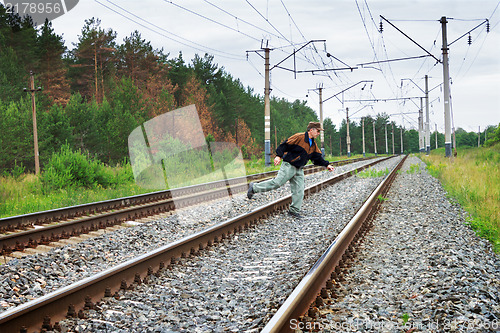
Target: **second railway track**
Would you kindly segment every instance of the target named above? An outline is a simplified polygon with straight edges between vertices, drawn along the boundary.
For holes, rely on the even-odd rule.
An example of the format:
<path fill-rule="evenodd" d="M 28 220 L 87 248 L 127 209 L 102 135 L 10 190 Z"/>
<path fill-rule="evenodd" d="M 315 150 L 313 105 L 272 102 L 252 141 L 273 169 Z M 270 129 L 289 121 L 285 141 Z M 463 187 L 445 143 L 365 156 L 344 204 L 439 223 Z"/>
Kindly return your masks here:
<path fill-rule="evenodd" d="M 0 236 L 0 251 L 2 256 L 10 255 L 14 252 L 22 252 L 27 249 L 60 241 L 71 237 L 75 237 L 119 225 L 126 221 L 131 221 L 168 212 L 202 202 L 224 197 L 228 197 L 228 191 L 236 193 L 246 191 L 248 181 L 252 181 L 266 179 L 275 175 L 276 171 L 214 182 L 165 191 L 156 192 L 129 197 L 52 210 L 0 219 Z M 335 166 L 358 162 L 363 159 L 352 159 L 332 162 Z M 309 164 L 304 171 L 307 175 L 323 169 Z"/>

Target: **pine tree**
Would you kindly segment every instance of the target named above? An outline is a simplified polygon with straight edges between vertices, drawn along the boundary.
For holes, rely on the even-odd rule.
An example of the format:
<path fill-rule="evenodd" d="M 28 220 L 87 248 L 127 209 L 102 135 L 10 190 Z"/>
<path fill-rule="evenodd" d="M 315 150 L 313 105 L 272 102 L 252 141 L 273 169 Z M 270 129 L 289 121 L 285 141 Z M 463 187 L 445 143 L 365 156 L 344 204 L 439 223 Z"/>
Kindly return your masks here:
<path fill-rule="evenodd" d="M 82 34 L 79 38 L 76 48 L 72 52 L 74 62 L 71 66 L 73 70 L 71 76 L 73 80 L 72 84 L 72 88 L 78 91 L 85 97 L 94 97 L 98 103 L 102 102 L 106 94 L 106 81 L 113 78 L 116 45 L 115 41 L 117 33 L 110 29 L 104 30 L 99 27 L 101 22 L 99 19 L 92 18 L 85 21 L 85 25 L 82 29 Z"/>
<path fill-rule="evenodd" d="M 23 164 L 30 170 L 34 170 L 33 129 L 31 115 L 31 100 L 27 98 L 14 102 L 5 102 L 0 99 L 0 169 L 12 169 L 17 162 L 17 165 Z"/>
<path fill-rule="evenodd" d="M 23 64 L 27 72 L 34 70 L 37 66 L 37 58 L 35 53 L 37 36 L 37 31 L 30 16 L 26 16 L 22 18 L 17 13 L 10 13 L 7 17 L 8 24 L 10 27 L 10 31 L 7 31 L 6 39 L 7 45 L 13 49 L 17 56 L 20 63 Z"/>
<path fill-rule="evenodd" d="M 206 90 L 200 83 L 194 75 L 190 75 L 185 86 L 185 95 L 187 95 L 183 105 L 195 104 L 199 117 L 202 128 L 205 136 L 212 135 L 215 141 L 224 142 L 233 142 L 233 140 L 228 140 L 228 138 L 223 135 L 211 113 L 209 108 L 206 102 L 207 101 Z"/>
<path fill-rule="evenodd" d="M 169 67 L 165 60 L 165 56 L 161 50 L 154 50 L 150 43 L 142 39 L 139 32 L 135 31 L 130 36 L 124 39 L 124 43 L 118 47 L 117 55 L 118 59 L 117 70 L 119 76 L 130 78 L 135 86 L 141 91 L 145 111 L 151 118 L 175 109 L 176 105 L 174 95 L 178 89 L 171 83 L 168 77 Z"/>
<path fill-rule="evenodd" d="M 137 30 L 124 39 L 124 43 L 117 48 L 117 65 L 118 75 L 131 78 L 138 87 L 145 85 L 149 78 L 159 70 L 159 55 L 162 51 L 154 50 L 150 43 L 143 39 Z"/>
<path fill-rule="evenodd" d="M 29 71 L 34 70 L 36 63 L 36 58 L 33 53 L 35 48 L 36 36 L 36 30 L 33 26 L 29 17 L 21 18 L 17 13 L 7 13 L 5 8 L 0 3 L 0 99 L 6 101 L 17 101 L 25 95 L 23 88 L 28 80 Z"/>
<path fill-rule="evenodd" d="M 183 96 L 184 89 L 190 75 L 190 69 L 186 65 L 182 56 L 182 52 L 179 52 L 178 58 L 168 60 L 167 62 L 170 67 L 168 74 L 170 81 L 173 85 L 175 90 L 174 95 L 176 105 L 182 105 L 185 98 L 184 94 Z"/>
<path fill-rule="evenodd" d="M 40 129 L 39 135 L 40 141 L 40 162 L 42 166 L 48 161 L 54 152 L 60 151 L 61 147 L 66 144 L 73 146 L 74 142 L 73 129 L 70 124 L 70 120 L 63 107 L 59 104 L 53 104 L 46 112 L 40 113 L 38 125 Z"/>
<path fill-rule="evenodd" d="M 41 29 L 41 33 L 38 37 L 37 42 L 37 49 L 39 61 L 38 72 L 39 74 L 38 78 L 41 82 L 43 89 L 43 93 L 56 103 L 64 105 L 68 102 L 70 95 L 70 90 L 69 83 L 66 77 L 67 71 L 62 59 L 62 55 L 66 50 L 62 37 L 55 34 L 51 22 L 46 19 L 44 24 Z"/>

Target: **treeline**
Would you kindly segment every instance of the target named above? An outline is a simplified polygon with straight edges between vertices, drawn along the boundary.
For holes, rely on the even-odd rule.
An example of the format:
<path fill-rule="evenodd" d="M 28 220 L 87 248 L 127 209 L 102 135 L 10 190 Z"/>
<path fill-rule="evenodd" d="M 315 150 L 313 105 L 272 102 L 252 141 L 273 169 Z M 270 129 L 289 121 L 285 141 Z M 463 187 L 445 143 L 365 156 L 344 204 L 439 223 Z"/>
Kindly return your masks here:
<path fill-rule="evenodd" d="M 390 121 L 386 114 L 379 114 L 375 117 L 367 116 L 357 121 L 350 121 L 349 127 L 349 131 L 351 142 L 351 153 L 356 154 L 362 154 L 363 150 L 362 134 L 363 128 L 362 122 L 364 121 L 365 151 L 372 154 L 375 150 L 373 145 L 376 141 L 378 155 L 386 153 L 386 137 L 388 153 L 392 153 L 394 145 L 394 151 L 397 155 L 402 152 L 405 154 L 419 152 L 419 136 L 418 131 L 413 129 L 407 130 Z M 456 147 L 478 147 L 478 139 L 481 146 L 485 145 L 490 146 L 500 141 L 499 131 L 499 127 L 489 126 L 479 134 L 476 132 L 468 132 L 459 127 L 455 132 Z M 347 145 L 346 141 L 347 133 L 347 124 L 345 120 L 342 122 L 338 134 L 325 128 L 325 141 L 332 139 L 332 151 L 326 151 L 337 156 L 341 151 L 344 156 L 347 152 Z M 430 149 L 436 149 L 436 139 L 438 147 L 444 147 L 445 139 L 444 134 L 435 131 L 431 131 L 430 136 Z M 375 123 L 375 139 L 374 141 L 373 126 Z"/>
<path fill-rule="evenodd" d="M 65 47 L 63 37 L 56 35 L 49 20 L 37 29 L 30 18 L 8 13 L 0 3 L 0 173 L 23 163 L 29 170 L 34 170 L 33 133 L 31 95 L 22 90 L 29 87 L 30 72 L 34 73 L 35 87 L 42 87 L 41 92 L 36 92 L 36 101 L 40 160 L 42 169 L 54 152 L 59 152 L 64 145 L 111 165 L 126 162 L 128 158 L 127 139 L 132 130 L 146 121 L 166 112 L 195 103 L 206 140 L 237 143 L 245 157 L 263 157 L 264 129 L 264 98 L 225 71 L 225 69 L 214 63 L 211 55 L 196 56 L 187 63 L 180 52 L 174 57 L 163 49 L 156 49 L 136 31 L 119 42 L 115 31 L 101 28 L 99 19 L 93 18 L 86 20 L 74 48 L 69 50 Z M 272 147 L 293 133 L 303 131 L 308 121 L 318 121 L 315 112 L 302 101 L 289 102 L 283 99 L 271 98 L 271 135 Z M 325 147 L 327 153 L 339 154 L 339 144 L 343 139 L 342 150 L 345 155 L 345 123 L 338 130 L 329 119 L 325 119 Z M 381 142 L 388 116 L 378 115 L 375 119 L 378 152 L 385 152 L 385 143 Z M 409 152 L 418 151 L 418 135 L 409 130 L 405 135 L 404 149 Z M 352 153 L 360 153 L 362 149 L 354 133 L 360 132 L 359 124 L 351 123 Z M 374 131 L 365 130 L 368 143 Z M 400 141 L 394 140 L 398 148 Z"/>
<path fill-rule="evenodd" d="M 65 143 L 107 163 L 119 163 L 128 158 L 127 139 L 132 130 L 147 120 L 176 108 L 192 104 L 196 105 L 205 136 L 211 140 L 237 143 L 247 157 L 261 154 L 264 138 L 264 115 L 263 97 L 255 93 L 216 64 L 210 55 L 196 56 L 188 63 L 183 59 L 182 52 L 173 58 L 162 49 L 155 49 L 136 31 L 119 43 L 113 30 L 100 28 L 100 20 L 93 18 L 85 21 L 77 42 L 72 50 L 67 50 L 62 37 L 55 34 L 50 22 L 46 21 L 39 29 L 35 28 L 31 18 L 6 13 L 5 8 L 0 6 L 0 169 L 9 169 L 20 162 L 32 170 L 33 161 L 33 136 L 31 96 L 22 90 L 29 86 L 30 71 L 35 72 L 35 87 L 42 86 L 42 91 L 36 97 L 40 159 L 42 167 Z M 317 120 L 314 111 L 302 102 L 296 101 L 292 103 L 281 99 L 272 99 L 272 120 L 277 132 L 283 137 L 302 130 L 307 122 Z"/>

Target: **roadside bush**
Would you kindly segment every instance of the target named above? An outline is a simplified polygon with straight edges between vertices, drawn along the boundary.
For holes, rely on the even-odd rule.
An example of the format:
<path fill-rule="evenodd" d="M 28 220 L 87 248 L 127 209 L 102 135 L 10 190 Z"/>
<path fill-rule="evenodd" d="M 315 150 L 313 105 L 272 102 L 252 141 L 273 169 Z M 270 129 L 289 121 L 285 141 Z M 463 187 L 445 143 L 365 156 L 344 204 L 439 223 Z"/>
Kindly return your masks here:
<path fill-rule="evenodd" d="M 6 177 L 12 176 L 15 180 L 20 180 L 24 177 L 26 168 L 23 164 L 22 161 L 18 166 L 17 161 L 15 161 L 15 165 L 14 166 L 9 173 L 8 169 L 3 171 L 3 176 Z"/>
<path fill-rule="evenodd" d="M 123 171 L 116 172 L 106 167 L 99 161 L 85 155 L 80 151 L 75 152 L 70 149 L 69 145 L 64 145 L 59 152 L 53 154 L 43 171 L 41 179 L 43 184 L 46 189 L 58 189 L 74 187 L 78 187 L 93 188 L 97 186 L 105 188 L 111 187 L 123 182 L 130 180 L 131 176 L 131 170 L 127 171 L 126 167 Z"/>
<path fill-rule="evenodd" d="M 487 139 L 484 144 L 485 147 L 490 147 L 500 142 L 500 124 L 499 124 L 494 131 L 494 132 L 488 135 Z"/>

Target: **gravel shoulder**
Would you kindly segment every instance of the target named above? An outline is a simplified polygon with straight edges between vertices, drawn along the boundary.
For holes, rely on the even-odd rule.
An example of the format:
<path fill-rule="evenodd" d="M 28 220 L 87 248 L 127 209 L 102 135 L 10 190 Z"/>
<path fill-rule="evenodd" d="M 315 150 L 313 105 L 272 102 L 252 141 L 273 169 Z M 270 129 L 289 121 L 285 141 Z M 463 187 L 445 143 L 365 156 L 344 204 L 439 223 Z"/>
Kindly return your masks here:
<path fill-rule="evenodd" d="M 308 324 L 327 332 L 487 332 L 500 331 L 500 258 L 493 251 L 489 242 L 476 236 L 464 219 L 466 215 L 459 205 L 450 201 L 438 180 L 428 174 L 422 161 L 416 157 L 409 157 L 388 193 L 381 212 L 374 220 L 374 226 L 365 238 L 339 291 L 341 298 L 330 300 L 331 304 L 321 308 L 322 318 L 317 318 Z"/>

